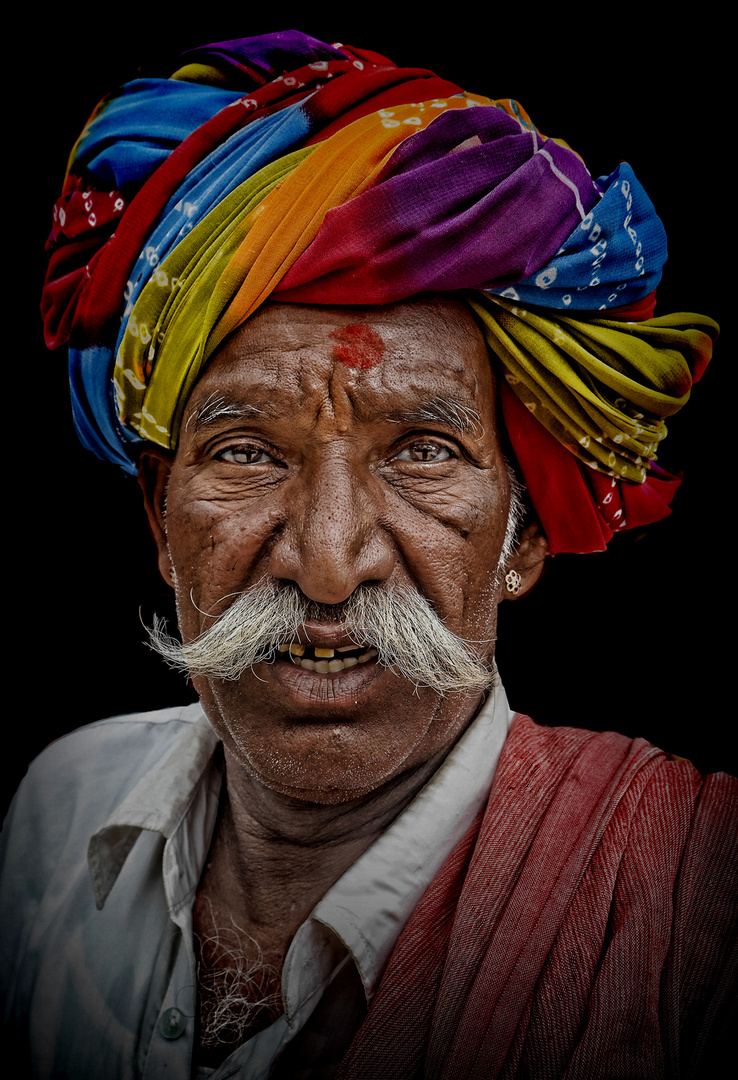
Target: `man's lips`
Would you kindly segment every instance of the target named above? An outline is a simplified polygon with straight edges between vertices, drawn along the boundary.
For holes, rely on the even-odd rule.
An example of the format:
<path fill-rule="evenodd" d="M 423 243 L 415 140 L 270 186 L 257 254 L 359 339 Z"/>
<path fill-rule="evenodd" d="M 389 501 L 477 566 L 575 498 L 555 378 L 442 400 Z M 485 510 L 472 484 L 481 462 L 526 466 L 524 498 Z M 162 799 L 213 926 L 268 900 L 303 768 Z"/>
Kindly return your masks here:
<path fill-rule="evenodd" d="M 377 663 L 377 650 L 362 647 L 361 651 L 365 658 L 361 661 L 351 653 L 341 654 L 334 650 L 318 647 L 318 651 L 334 652 L 334 656 L 312 659 L 313 651 L 305 647 L 305 655 L 290 657 L 289 650 L 277 655 L 273 662 L 268 662 L 258 665 L 260 677 L 287 694 L 300 707 L 339 707 L 356 704 L 358 695 L 365 696 L 372 684 L 383 677 L 391 674 L 389 670 Z"/>

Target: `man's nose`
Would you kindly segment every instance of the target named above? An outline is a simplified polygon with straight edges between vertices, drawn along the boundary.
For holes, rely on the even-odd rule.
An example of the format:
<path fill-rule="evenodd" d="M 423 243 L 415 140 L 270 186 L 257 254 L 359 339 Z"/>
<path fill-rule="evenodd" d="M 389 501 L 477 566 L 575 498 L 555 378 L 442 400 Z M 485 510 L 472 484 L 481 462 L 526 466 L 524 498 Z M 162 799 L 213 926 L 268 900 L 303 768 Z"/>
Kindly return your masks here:
<path fill-rule="evenodd" d="M 337 455 L 333 455 L 318 468 L 314 467 L 292 495 L 287 516 L 288 521 L 271 552 L 270 571 L 277 580 L 292 580 L 311 601 L 324 604 L 337 604 L 346 600 L 360 584 L 386 580 L 391 575 L 395 561 L 393 541 L 381 522 L 381 497 L 377 482 L 370 475 L 361 476 Z"/>

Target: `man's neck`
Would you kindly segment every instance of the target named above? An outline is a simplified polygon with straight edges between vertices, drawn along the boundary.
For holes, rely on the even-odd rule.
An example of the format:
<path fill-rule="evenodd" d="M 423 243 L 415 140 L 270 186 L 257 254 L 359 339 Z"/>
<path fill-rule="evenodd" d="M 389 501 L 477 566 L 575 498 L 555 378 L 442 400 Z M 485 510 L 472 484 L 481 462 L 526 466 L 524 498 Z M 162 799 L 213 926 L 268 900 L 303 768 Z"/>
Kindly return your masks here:
<path fill-rule="evenodd" d="M 211 873 L 210 886 L 217 884 L 219 907 L 224 901 L 230 915 L 266 948 L 275 949 L 283 958 L 292 936 L 325 893 L 401 813 L 436 770 L 444 754 L 396 778 L 355 802 L 327 805 L 300 802 L 264 788 L 226 754 L 226 792 L 206 874 Z"/>
<path fill-rule="evenodd" d="M 200 1062 L 216 1067 L 236 1044 L 266 1026 L 281 1009 L 280 974 L 292 937 L 322 897 L 404 809 L 437 768 L 438 757 L 354 803 L 335 806 L 300 803 L 266 790 L 251 777 L 243 774 L 226 756 L 226 784 L 216 831 L 195 902 L 194 926 L 197 943 L 201 1045 Z M 221 1021 L 225 1004 L 221 987 L 226 985 L 239 991 L 238 1024 L 223 1042 L 203 1038 L 215 1009 Z M 241 987 L 238 973 L 247 970 L 248 978 Z"/>

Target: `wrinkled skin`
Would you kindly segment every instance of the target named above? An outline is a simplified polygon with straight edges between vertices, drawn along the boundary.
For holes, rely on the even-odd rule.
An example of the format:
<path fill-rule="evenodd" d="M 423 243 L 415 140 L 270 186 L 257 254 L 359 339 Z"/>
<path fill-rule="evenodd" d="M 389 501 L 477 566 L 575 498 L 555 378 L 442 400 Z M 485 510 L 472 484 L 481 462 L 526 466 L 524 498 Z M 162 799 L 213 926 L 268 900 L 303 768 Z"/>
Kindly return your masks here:
<path fill-rule="evenodd" d="M 360 583 L 407 584 L 421 591 L 450 629 L 492 659 L 500 586 L 497 571 L 509 509 L 509 485 L 496 429 L 494 381 L 484 340 L 467 308 L 455 300 L 438 298 L 376 308 L 329 308 L 272 304 L 261 309 L 219 349 L 191 394 L 175 456 L 153 450 L 142 459 L 141 475 L 164 576 L 176 590 L 181 633 L 189 641 L 205 630 L 234 594 L 265 577 L 296 582 L 308 598 L 328 605 L 342 602 Z M 372 662 L 329 676 L 301 670 L 285 659 L 258 664 L 235 681 L 199 678 L 195 686 L 226 751 L 230 785 L 239 772 L 274 796 L 326 805 L 358 801 L 412 773 L 423 779 L 456 740 L 480 706 L 479 694 L 454 693 L 443 696 L 414 685 Z M 441 398 L 475 411 L 483 422 L 463 432 L 438 419 L 422 420 L 407 414 Z M 543 549 L 526 541 L 513 561 L 528 588 L 540 571 Z M 347 644 L 339 626 L 324 624 L 308 627 L 314 644 Z M 352 358 L 353 339 L 370 346 Z"/>

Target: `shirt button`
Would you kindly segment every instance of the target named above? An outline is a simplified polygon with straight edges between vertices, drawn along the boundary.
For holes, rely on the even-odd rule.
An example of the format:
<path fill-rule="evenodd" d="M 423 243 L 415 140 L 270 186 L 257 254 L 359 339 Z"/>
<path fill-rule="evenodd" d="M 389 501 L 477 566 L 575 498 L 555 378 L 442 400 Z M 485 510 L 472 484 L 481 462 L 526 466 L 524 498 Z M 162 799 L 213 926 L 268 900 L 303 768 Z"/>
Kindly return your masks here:
<path fill-rule="evenodd" d="M 168 1039 L 175 1039 L 181 1036 L 184 1032 L 186 1028 L 187 1022 L 186 1016 L 178 1009 L 173 1007 L 168 1009 L 162 1013 L 159 1021 L 158 1028 L 161 1035 Z"/>

